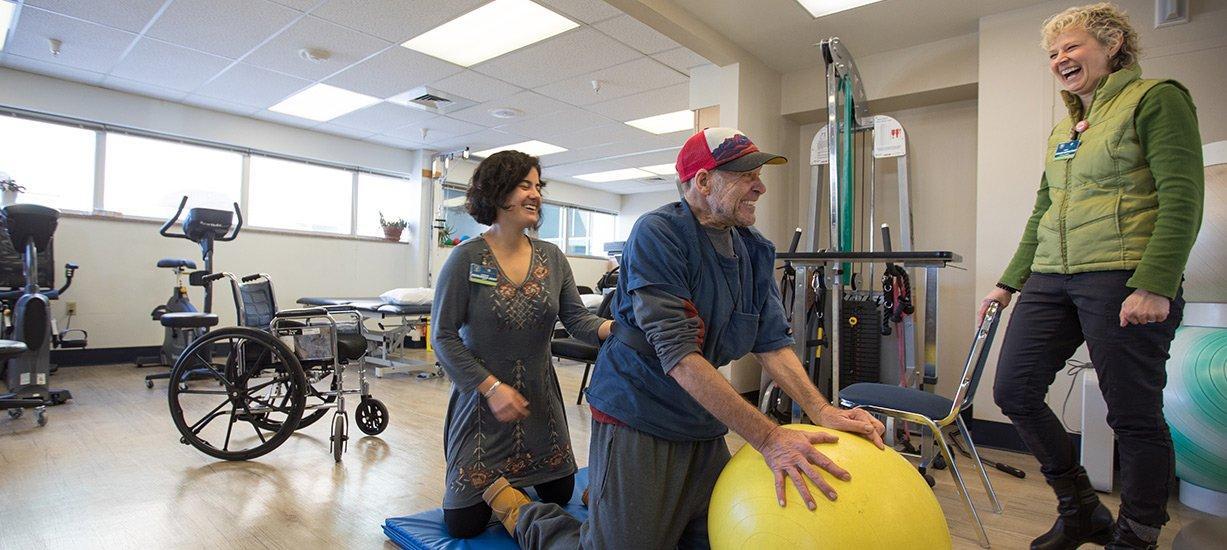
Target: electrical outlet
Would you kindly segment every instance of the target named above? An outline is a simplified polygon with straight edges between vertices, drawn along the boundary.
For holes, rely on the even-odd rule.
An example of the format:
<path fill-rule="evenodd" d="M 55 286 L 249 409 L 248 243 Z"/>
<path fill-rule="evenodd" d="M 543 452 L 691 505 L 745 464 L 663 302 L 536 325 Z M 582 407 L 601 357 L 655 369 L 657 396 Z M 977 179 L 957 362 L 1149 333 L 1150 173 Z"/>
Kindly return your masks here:
<path fill-rule="evenodd" d="M 77 311 L 77 302 L 67 302 L 66 307 L 66 315 L 71 316 L 76 315 Z"/>

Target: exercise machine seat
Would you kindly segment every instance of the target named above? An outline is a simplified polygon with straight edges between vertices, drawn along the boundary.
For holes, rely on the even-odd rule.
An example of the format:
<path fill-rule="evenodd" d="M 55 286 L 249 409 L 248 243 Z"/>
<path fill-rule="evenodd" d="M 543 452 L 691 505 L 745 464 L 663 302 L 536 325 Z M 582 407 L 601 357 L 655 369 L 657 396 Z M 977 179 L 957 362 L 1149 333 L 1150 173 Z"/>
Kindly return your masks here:
<path fill-rule="evenodd" d="M 178 268 L 183 267 L 191 269 L 196 269 L 196 264 L 194 261 L 186 259 L 170 258 L 165 258 L 158 261 L 156 265 L 159 268 Z"/>
<path fill-rule="evenodd" d="M 551 354 L 555 356 L 584 363 L 595 363 L 599 351 L 599 347 L 576 338 L 571 337 L 554 339 L 551 343 Z"/>
<path fill-rule="evenodd" d="M 0 360 L 5 360 L 19 355 L 29 350 L 23 342 L 12 340 L 0 340 Z"/>
<path fill-rule="evenodd" d="M 19 254 L 24 252 L 25 243 L 32 238 L 36 247 L 41 250 L 47 248 L 58 224 L 60 212 L 56 209 L 34 204 L 14 204 L 2 208 L 4 222 L 12 243 Z"/>
<path fill-rule="evenodd" d="M 173 312 L 169 313 L 164 313 L 159 320 L 162 325 L 166 327 L 177 328 L 207 328 L 215 326 L 219 323 L 219 319 L 216 314 L 197 312 Z"/>

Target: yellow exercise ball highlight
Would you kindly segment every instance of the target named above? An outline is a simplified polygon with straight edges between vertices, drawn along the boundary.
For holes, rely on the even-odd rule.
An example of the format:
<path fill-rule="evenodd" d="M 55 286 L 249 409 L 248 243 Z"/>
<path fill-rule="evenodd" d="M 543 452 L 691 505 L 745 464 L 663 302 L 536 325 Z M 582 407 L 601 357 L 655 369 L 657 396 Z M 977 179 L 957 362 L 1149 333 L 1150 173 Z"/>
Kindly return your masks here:
<path fill-rule="evenodd" d="M 745 444 L 724 468 L 716 484 L 709 507 L 708 522 L 709 538 L 713 549 L 922 549 L 929 550 L 950 549 L 952 544 L 945 517 L 931 489 L 913 465 L 892 449 L 880 450 L 861 436 L 810 425 L 788 425 L 784 428 L 815 432 L 829 432 L 840 437 L 835 444 L 817 444 L 816 448 L 850 473 L 851 481 L 841 481 L 823 470 L 816 468 L 839 494 L 834 503 L 824 497 L 813 483 L 805 480 L 817 505 L 814 511 L 808 510 L 792 481 L 785 477 L 786 507 L 780 507 L 776 498 L 773 474 L 760 453 Z"/>

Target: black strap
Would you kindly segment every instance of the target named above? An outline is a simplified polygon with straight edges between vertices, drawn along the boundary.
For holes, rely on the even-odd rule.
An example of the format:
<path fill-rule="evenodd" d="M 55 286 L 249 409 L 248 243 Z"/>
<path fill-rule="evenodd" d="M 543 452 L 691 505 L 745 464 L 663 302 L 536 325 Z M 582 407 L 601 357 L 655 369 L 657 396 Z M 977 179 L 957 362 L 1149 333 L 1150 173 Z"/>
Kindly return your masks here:
<path fill-rule="evenodd" d="M 647 341 L 645 333 L 637 328 L 622 324 L 615 321 L 612 326 L 612 332 L 613 336 L 627 345 L 643 356 L 656 359 L 657 355 L 655 348 Z"/>

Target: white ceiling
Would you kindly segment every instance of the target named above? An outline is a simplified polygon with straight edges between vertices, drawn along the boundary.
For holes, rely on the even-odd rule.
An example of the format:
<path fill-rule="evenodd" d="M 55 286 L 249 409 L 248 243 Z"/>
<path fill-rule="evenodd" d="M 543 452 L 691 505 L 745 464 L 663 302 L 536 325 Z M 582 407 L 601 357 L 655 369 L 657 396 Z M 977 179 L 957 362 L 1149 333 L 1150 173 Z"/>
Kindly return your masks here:
<path fill-rule="evenodd" d="M 659 136 L 625 125 L 624 121 L 688 108 L 688 70 L 708 61 L 600 0 L 535 0 L 582 24 L 574 30 L 466 69 L 398 46 L 402 42 L 484 4 L 489 0 L 21 0 L 15 25 L 0 59 L 1 66 L 402 148 L 448 150 L 469 146 L 475 151 L 536 138 L 571 150 L 542 158 L 546 177 L 622 194 L 674 188 L 670 181 L 636 181 L 595 184 L 572 178 L 577 174 L 671 162 L 688 132 Z M 267 108 L 317 82 L 383 98 L 425 85 L 475 101 L 476 105 L 444 116 L 384 102 L 323 123 L 271 112 Z M 332 54 L 325 62 L 313 63 L 298 55 L 303 48 L 321 48 Z M 491 108 L 516 108 L 524 114 L 511 120 L 492 117 Z M 53 56 L 47 43 L 52 37 L 62 41 L 61 54 Z M 592 90 L 591 80 L 602 80 L 599 93 Z"/>
<path fill-rule="evenodd" d="M 839 36 L 855 56 L 864 56 L 977 32 L 979 19 L 984 16 L 1042 3 L 1048 0 L 886 0 L 851 10 L 815 19 L 795 0 L 714 1 L 710 0 L 672 0 L 696 18 L 771 67 L 782 73 L 822 65 L 815 44 L 826 37 Z"/>

